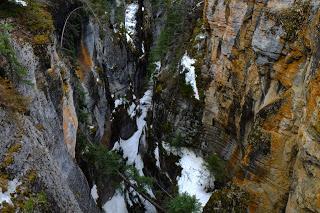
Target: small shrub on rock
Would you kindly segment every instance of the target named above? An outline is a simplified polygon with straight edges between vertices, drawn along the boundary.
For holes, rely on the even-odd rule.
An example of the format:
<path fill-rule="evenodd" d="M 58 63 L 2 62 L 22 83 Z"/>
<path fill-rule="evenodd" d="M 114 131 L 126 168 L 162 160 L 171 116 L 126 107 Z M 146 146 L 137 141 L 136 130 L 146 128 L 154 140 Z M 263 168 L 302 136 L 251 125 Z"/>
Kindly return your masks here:
<path fill-rule="evenodd" d="M 220 158 L 217 154 L 213 154 L 206 158 L 205 166 L 215 178 L 216 181 L 220 182 L 224 182 L 226 178 L 226 171 L 225 169 L 226 165 L 225 161 Z"/>
<path fill-rule="evenodd" d="M 170 213 L 197 213 L 201 212 L 201 205 L 198 199 L 197 200 L 195 196 L 190 196 L 189 194 L 185 193 L 178 195 L 169 201 L 167 205 L 167 212 Z"/>

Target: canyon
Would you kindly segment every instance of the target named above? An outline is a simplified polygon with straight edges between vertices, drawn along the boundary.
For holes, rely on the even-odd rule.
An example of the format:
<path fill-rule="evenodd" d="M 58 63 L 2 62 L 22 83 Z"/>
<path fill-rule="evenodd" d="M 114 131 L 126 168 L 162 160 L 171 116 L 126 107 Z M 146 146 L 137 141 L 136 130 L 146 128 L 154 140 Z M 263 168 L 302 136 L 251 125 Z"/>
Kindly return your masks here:
<path fill-rule="evenodd" d="M 209 212 L 320 212 L 320 8 L 320 2 L 316 0 L 56 0 L 6 0 L 0 2 L 0 212 L 100 212 L 115 213 L 138 212 Z"/>

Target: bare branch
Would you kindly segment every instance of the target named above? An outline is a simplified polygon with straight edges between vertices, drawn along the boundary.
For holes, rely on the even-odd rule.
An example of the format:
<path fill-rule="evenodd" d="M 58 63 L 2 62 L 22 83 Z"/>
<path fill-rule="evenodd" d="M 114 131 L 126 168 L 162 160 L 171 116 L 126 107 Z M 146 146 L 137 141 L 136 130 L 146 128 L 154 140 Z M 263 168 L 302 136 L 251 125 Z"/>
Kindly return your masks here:
<path fill-rule="evenodd" d="M 146 194 L 138 190 L 139 189 L 126 178 L 128 177 L 125 177 L 122 173 L 118 171 L 118 175 L 127 183 L 138 193 L 144 198 L 147 200 L 159 210 L 159 211 L 164 212 L 165 212 L 164 208 L 162 207 L 158 204 L 150 197 Z"/>
<path fill-rule="evenodd" d="M 63 46 L 63 40 L 66 26 L 69 19 L 73 13 L 82 8 L 83 8 L 83 6 L 79 6 L 81 7 L 78 7 L 71 11 L 67 17 L 67 19 L 65 21 L 62 32 L 61 36 L 60 45 L 61 49 Z"/>

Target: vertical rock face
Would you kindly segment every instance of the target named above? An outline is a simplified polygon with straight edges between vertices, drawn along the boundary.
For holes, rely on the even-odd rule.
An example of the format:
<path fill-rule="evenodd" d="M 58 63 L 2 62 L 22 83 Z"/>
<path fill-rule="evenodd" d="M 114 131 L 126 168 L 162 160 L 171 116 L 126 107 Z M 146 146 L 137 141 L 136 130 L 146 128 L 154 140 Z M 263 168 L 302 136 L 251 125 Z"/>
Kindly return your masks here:
<path fill-rule="evenodd" d="M 77 1 L 24 1 L 23 5 L 16 1 L 5 1 L 0 3 L 0 14 L 4 13 L 4 8 L 8 8 L 8 14 L 1 15 L 0 26 L 0 65 L 0 112 L 1 116 L 0 131 L 0 188 L 5 191 L 7 182 L 14 179 L 22 182 L 17 188 L 19 192 L 12 204 L 15 209 L 22 210 L 26 202 L 33 199 L 37 194 L 45 193 L 47 198 L 46 208 L 52 208 L 53 212 L 101 212 L 90 195 L 89 185 L 93 185 L 92 175 L 83 167 L 85 173 L 80 169 L 78 156 L 85 150 L 78 150 L 85 139 L 96 144 L 102 144 L 109 148 L 113 147 L 112 138 L 119 132 L 128 139 L 135 131 L 136 125 L 121 125 L 128 120 L 134 124 L 134 117 L 125 117 L 117 127 L 116 121 L 112 124 L 111 110 L 114 106 L 113 100 L 130 94 L 134 99 L 144 93 L 146 60 L 146 52 L 149 48 L 144 35 L 148 29 L 143 30 L 145 20 L 142 12 L 149 13 L 143 8 L 143 1 L 135 2 L 137 9 L 134 14 L 136 33 L 132 38 L 131 43 L 126 42 L 126 32 L 122 31 L 120 23 L 115 23 L 117 18 L 123 18 L 120 9 L 126 6 L 126 1 L 107 1 L 117 5 L 112 10 L 112 17 L 108 17 L 111 22 L 103 20 L 105 12 L 99 14 L 99 9 L 105 2 L 85 2 Z M 99 193 L 109 190 L 99 197 L 104 204 L 112 195 L 114 187 L 106 181 L 99 185 Z M 23 68 L 24 74 L 20 76 L 12 67 L 13 62 Z M 0 200 L 0 211 L 13 207 L 6 205 Z M 31 21 L 24 21 L 22 13 L 29 13 Z M 62 29 L 65 24 L 64 38 L 60 45 Z M 35 181 L 28 181 L 29 175 L 35 176 Z M 5 51 L 11 51 L 9 57 Z M 11 55 L 16 61 L 10 61 Z M 68 23 L 64 22 L 69 15 Z M 76 7 L 77 11 L 70 15 Z M 89 8 L 97 5 L 99 8 Z M 90 165 L 88 170 L 94 166 Z"/>
<path fill-rule="evenodd" d="M 268 1 L 206 0 L 204 14 L 208 27 L 210 38 L 207 44 L 210 50 L 206 57 L 210 60 L 208 72 L 214 77 L 205 93 L 205 104 L 202 122 L 205 129 L 219 135 L 227 135 L 214 141 L 211 134 L 206 134 L 207 146 L 227 159 L 236 172 L 233 178 L 233 182 L 248 192 L 254 200 L 249 207 L 258 212 L 266 212 L 283 211 L 290 212 L 319 211 L 319 158 L 318 101 L 317 85 L 319 72 L 319 14 L 319 4 L 314 1 Z M 232 152 L 229 157 L 224 154 Z"/>
<path fill-rule="evenodd" d="M 78 120 L 73 100 L 73 92 L 69 82 L 67 82 L 65 86 L 66 93 L 64 97 L 63 98 L 63 125 L 64 141 L 67 146 L 68 151 L 73 158 L 75 157 L 76 140 L 78 125 Z"/>
<path fill-rule="evenodd" d="M 75 114 L 72 95 L 69 91 L 71 87 L 66 90 L 66 95 L 63 95 L 62 82 L 60 72 L 66 67 L 61 60 L 57 58 L 54 46 L 48 48 L 48 55 L 54 63 L 60 65 L 60 68 L 52 64 L 52 68 L 45 70 L 39 61 L 39 56 L 35 54 L 31 45 L 27 43 L 19 43 L 13 32 L 12 43 L 18 59 L 21 64 L 27 68 L 28 72 L 23 81 L 16 78 L 11 79 L 16 85 L 17 89 L 23 96 L 27 97 L 27 101 L 18 104 L 24 104 L 27 110 L 23 113 L 19 113 L 6 108 L 1 108 L 1 143 L 2 175 L 9 174 L 20 180 L 26 177 L 30 172 L 34 172 L 36 181 L 40 188 L 44 190 L 52 202 L 57 203 L 52 208 L 56 211 L 71 211 L 82 212 L 91 211 L 95 212 L 98 211 L 90 197 L 84 195 L 89 194 L 88 184 L 81 170 L 73 161 L 72 155 L 74 158 L 77 122 L 77 118 Z M 16 153 L 11 153 L 13 145 L 21 147 Z M 9 162 L 6 161 L 6 156 L 13 155 L 13 160 Z M 54 104 L 61 101 L 65 103 L 57 105 Z M 21 184 L 22 190 L 27 186 Z M 84 196 L 76 196 L 77 193 Z M 69 82 L 65 87 L 70 86 Z"/>
<path fill-rule="evenodd" d="M 1 112 L 0 139 L 1 182 L 15 178 L 23 183 L 18 188 L 20 193 L 13 202 L 15 209 L 23 209 L 26 201 L 31 199 L 39 193 L 46 193 L 47 203 L 53 212 L 100 212 L 90 195 L 90 190 L 88 182 L 82 171 L 75 161 L 78 132 L 88 128 L 88 126 L 83 127 L 83 119 L 88 119 L 88 125 L 92 125 L 95 130 L 92 136 L 97 141 L 108 140 L 107 134 L 110 124 L 106 125 L 110 110 L 108 100 L 108 91 L 103 76 L 99 76 L 97 66 L 102 67 L 102 49 L 97 27 L 89 21 L 83 23 L 83 32 L 79 32 L 81 43 L 79 56 L 75 56 L 78 66 L 73 66 L 74 61 L 68 57 L 62 56 L 60 48 L 56 45 L 58 38 L 57 34 L 51 32 L 49 41 L 40 44 L 36 43 L 34 33 L 41 33 L 30 30 L 25 23 L 20 23 L 19 16 L 12 19 L 1 19 L 1 36 L 6 35 L 2 23 L 9 23 L 13 28 L 8 36 L 9 45 L 1 48 L 7 48 L 16 59 L 16 63 L 24 67 L 26 73 L 21 76 L 16 74 L 17 70 L 10 68 L 12 62 L 4 54 L 2 49 L 0 60 L 2 64 L 1 71 L 0 114 Z M 73 2 L 66 1 L 44 2 L 40 1 L 27 6 L 26 10 L 39 10 L 37 4 L 41 5 L 42 10 L 32 17 L 35 25 L 44 19 L 41 15 L 62 6 L 67 10 L 75 6 Z M 69 13 L 61 10 L 59 19 Z M 10 9 L 20 8 L 18 5 L 11 4 Z M 0 209 L 9 207 L 5 207 L 1 200 Z M 1 7 L 9 3 L 1 1 Z M 59 27 L 58 18 L 54 24 Z M 4 37 L 0 37 L 2 42 L 6 41 Z M 29 179 L 31 173 L 33 181 Z M 80 107 L 82 114 L 78 113 Z M 5 189 L 1 183 L 1 189 Z"/>

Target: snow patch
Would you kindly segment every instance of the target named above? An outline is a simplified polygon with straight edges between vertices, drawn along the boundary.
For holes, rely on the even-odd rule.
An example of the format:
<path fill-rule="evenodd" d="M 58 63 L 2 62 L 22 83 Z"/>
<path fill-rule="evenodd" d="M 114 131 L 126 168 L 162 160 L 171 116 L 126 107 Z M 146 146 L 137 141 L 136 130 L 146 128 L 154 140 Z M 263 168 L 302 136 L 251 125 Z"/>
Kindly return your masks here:
<path fill-rule="evenodd" d="M 94 184 L 91 190 L 91 195 L 95 202 L 96 203 L 97 203 L 97 199 L 99 198 L 97 190 L 97 186 L 95 185 Z"/>
<path fill-rule="evenodd" d="M 132 118 L 134 118 L 136 114 L 136 107 L 135 103 L 132 103 L 128 109 L 128 111 L 127 111 L 129 116 Z"/>
<path fill-rule="evenodd" d="M 155 71 L 158 72 L 161 70 L 161 65 L 162 67 L 161 62 L 162 61 L 156 61 L 158 62 L 154 62 L 154 64 L 156 67 Z"/>
<path fill-rule="evenodd" d="M 142 43 L 142 53 L 144 54 L 145 53 L 144 40 Z"/>
<path fill-rule="evenodd" d="M 116 99 L 114 102 L 115 107 L 114 108 L 113 113 L 115 113 L 117 108 L 119 108 L 119 107 L 124 105 L 127 106 L 129 105 L 129 101 L 125 98 L 119 97 L 121 98 Z M 127 109 L 128 115 L 132 118 L 134 118 L 136 115 L 136 111 L 137 107 L 135 103 L 131 103 L 131 104 Z M 136 98 L 133 94 L 133 99 L 135 100 Z"/>
<path fill-rule="evenodd" d="M 126 102 L 127 101 L 123 98 L 118 98 L 120 99 L 116 99 L 114 102 L 115 108 L 114 106 L 115 109 L 122 105 L 124 105 Z"/>
<path fill-rule="evenodd" d="M 13 2 L 20 5 L 25 7 L 26 5 L 27 7 L 27 2 L 23 0 L 14 0 L 10 2 Z"/>
<path fill-rule="evenodd" d="M 147 213 L 157 213 L 157 212 L 156 208 L 149 202 L 150 201 L 144 200 L 144 205 L 146 212 Z M 143 199 L 141 195 L 140 198 L 142 198 Z"/>
<path fill-rule="evenodd" d="M 141 156 L 139 152 L 139 146 L 145 144 L 145 136 L 146 132 L 145 129 L 147 124 L 146 120 L 147 114 L 150 108 L 151 108 L 152 98 L 153 93 L 151 88 L 145 92 L 143 97 L 140 100 L 138 105 L 133 104 L 129 107 L 128 112 L 130 116 L 135 115 L 137 111 L 140 111 L 140 115 L 136 117 L 137 130 L 129 139 L 125 140 L 121 139 L 114 144 L 113 150 L 122 150 L 123 156 L 125 158 L 127 158 L 127 165 L 135 165 L 136 168 L 141 176 L 144 176 L 143 170 L 144 164 Z M 145 208 L 147 213 L 153 213 L 157 212 L 154 206 L 148 201 L 138 194 L 138 195 L 143 202 Z M 155 197 L 151 189 L 148 186 L 146 189 L 148 194 L 152 197 Z M 136 194 L 135 192 L 131 192 L 131 194 Z"/>
<path fill-rule="evenodd" d="M 207 183 L 207 181 L 210 176 L 210 174 L 203 165 L 205 163 L 201 157 L 197 157 L 192 151 L 188 150 L 184 150 L 180 160 L 179 164 L 182 168 L 181 177 L 177 178 L 178 182 L 179 192 L 181 193 L 186 192 L 191 195 L 195 195 L 199 200 L 203 207 L 207 203 L 212 193 L 205 192 L 205 188 Z"/>
<path fill-rule="evenodd" d="M 181 64 L 183 67 L 181 73 L 185 73 L 185 79 L 186 83 L 191 85 L 193 89 L 194 93 L 194 97 L 198 100 L 199 100 L 198 87 L 197 89 L 196 81 L 196 77 L 197 77 L 195 72 L 195 68 L 193 65 L 195 64 L 196 60 L 191 58 L 185 53 L 181 60 Z"/>
<path fill-rule="evenodd" d="M 160 164 L 159 153 L 159 149 L 158 144 L 154 151 L 156 161 L 156 165 L 160 170 Z"/>
<path fill-rule="evenodd" d="M 16 193 L 16 189 L 20 184 L 21 186 L 21 182 L 17 181 L 19 180 L 15 178 L 16 179 L 12 179 L 14 180 L 8 182 L 8 187 L 6 192 L 2 192 L 2 188 L 0 186 L 0 204 L 2 204 L 4 202 L 9 203 L 7 204 L 13 205 L 11 198 L 13 198 L 13 194 Z"/>
<path fill-rule="evenodd" d="M 197 35 L 195 40 L 200 41 L 198 40 L 202 40 L 206 38 L 206 35 L 202 33 L 201 33 Z"/>
<path fill-rule="evenodd" d="M 122 2 L 123 1 L 117 0 L 116 1 L 116 6 L 119 7 L 121 6 Z"/>
<path fill-rule="evenodd" d="M 151 106 L 152 98 L 152 90 L 150 89 L 145 92 L 145 93 L 143 97 L 142 97 L 140 101 L 140 106 L 136 107 L 136 111 L 138 110 L 142 111 L 140 116 L 136 118 L 136 122 L 138 129 L 130 138 L 126 140 L 120 139 L 120 141 L 115 144 L 113 148 L 115 150 L 120 150 L 120 148 L 123 152 L 123 157 L 128 159 L 127 163 L 131 165 L 135 164 L 135 166 L 138 170 L 141 176 L 143 173 L 142 169 L 144 167 L 142 159 L 139 153 L 139 149 L 140 139 L 143 135 L 144 129 L 146 125 L 146 121 L 145 118 L 147 117 L 147 113 Z M 130 115 L 134 114 L 132 112 Z"/>
<path fill-rule="evenodd" d="M 127 206 L 126 208 L 126 203 L 124 197 L 120 191 L 118 190 L 117 190 L 113 197 L 107 202 L 102 206 L 103 210 L 107 213 L 128 213 Z"/>
<path fill-rule="evenodd" d="M 211 187 L 209 188 L 214 188 L 214 179 L 204 165 L 204 160 L 199 156 L 198 156 L 192 151 L 186 148 L 175 149 L 171 147 L 167 144 L 163 143 L 163 148 L 168 152 L 180 156 L 181 158 L 177 164 L 182 168 L 181 176 L 177 178 L 178 183 L 179 193 L 183 193 L 185 192 L 191 195 L 195 195 L 198 200 L 199 198 L 200 204 L 204 207 L 208 201 L 212 193 L 213 192 L 206 192 L 206 188 Z"/>
<path fill-rule="evenodd" d="M 136 25 L 137 23 L 136 18 L 136 14 L 138 10 L 139 7 L 137 3 L 130 3 L 132 4 L 128 4 L 125 13 L 125 28 L 127 32 L 126 36 L 127 40 L 127 42 L 129 42 L 133 43 L 133 39 L 132 38 L 136 33 Z"/>

